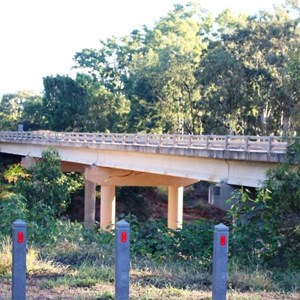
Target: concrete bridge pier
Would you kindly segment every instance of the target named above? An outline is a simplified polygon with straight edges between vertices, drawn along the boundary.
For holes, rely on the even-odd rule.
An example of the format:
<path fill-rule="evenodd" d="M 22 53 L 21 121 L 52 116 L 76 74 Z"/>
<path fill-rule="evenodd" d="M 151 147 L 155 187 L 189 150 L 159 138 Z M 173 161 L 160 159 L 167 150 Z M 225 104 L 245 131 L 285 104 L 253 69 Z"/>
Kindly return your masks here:
<path fill-rule="evenodd" d="M 182 186 L 178 187 L 174 186 L 168 186 L 168 228 L 176 230 L 182 228 L 183 218 L 183 188 Z"/>
<path fill-rule="evenodd" d="M 84 224 L 86 228 L 93 228 L 95 224 L 95 216 L 96 196 L 96 184 L 86 179 L 85 180 L 85 185 L 84 204 Z"/>
<path fill-rule="evenodd" d="M 115 190 L 115 186 L 106 186 L 102 185 L 101 188 L 101 196 L 100 217 L 100 228 L 106 231 L 111 231 L 115 226 L 115 221 L 116 201 Z"/>

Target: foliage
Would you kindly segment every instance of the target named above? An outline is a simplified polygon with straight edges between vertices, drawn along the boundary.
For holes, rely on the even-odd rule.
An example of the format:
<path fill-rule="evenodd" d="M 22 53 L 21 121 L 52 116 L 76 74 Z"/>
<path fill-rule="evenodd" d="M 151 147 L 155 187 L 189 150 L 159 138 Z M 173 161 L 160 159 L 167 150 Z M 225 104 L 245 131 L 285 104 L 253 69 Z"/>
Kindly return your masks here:
<path fill-rule="evenodd" d="M 92 79 L 109 89 L 124 95 L 130 104 L 127 122 L 129 131 L 187 133 L 281 134 L 285 135 L 298 128 L 299 102 L 299 84 L 297 80 L 299 76 L 299 17 L 298 4 L 288 2 L 284 5 L 278 6 L 273 13 L 262 11 L 253 16 L 236 16 L 227 9 L 214 19 L 208 12 L 195 5 L 175 5 L 173 10 L 161 19 L 150 29 L 144 26 L 119 39 L 113 38 L 101 42 L 99 50 L 85 49 L 75 55 L 76 66 L 86 71 Z"/>
<path fill-rule="evenodd" d="M 5 94 L 0 101 L 0 130 L 17 130 L 17 126 L 19 123 L 23 123 L 23 118 L 28 115 L 24 110 L 25 103 L 35 103 L 40 101 L 40 98 L 41 97 L 30 91 L 20 91 L 16 93 Z M 32 114 L 31 119 L 34 118 Z M 35 114 L 39 114 L 36 111 Z M 41 120 L 38 121 L 41 122 Z"/>
<path fill-rule="evenodd" d="M 87 93 L 85 89 L 81 87 L 79 83 L 67 76 L 62 76 L 58 75 L 55 77 L 48 76 L 43 79 L 44 85 L 43 110 L 44 108 L 45 115 L 47 122 L 47 129 L 58 131 L 84 131 L 84 113 L 87 108 Z"/>
<path fill-rule="evenodd" d="M 19 179 L 17 178 L 26 178 L 28 175 L 26 171 L 22 168 L 21 164 L 13 164 L 15 165 L 11 165 L 4 173 L 4 177 L 9 183 L 14 182 L 15 182 Z"/>
<path fill-rule="evenodd" d="M 215 17 L 196 3 L 176 4 L 170 12 L 163 16 L 149 28 L 144 25 L 119 38 L 113 37 L 101 41 L 97 49 L 85 49 L 75 54 L 74 58 L 77 74 L 75 79 L 61 75 L 44 77 L 44 93 L 41 97 L 25 91 L 4 95 L 0 103 L 0 129 L 12 130 L 17 128 L 17 123 L 23 123 L 26 130 L 46 129 L 60 131 L 173 133 L 206 134 L 292 135 L 300 132 L 299 71 L 300 52 L 299 1 L 294 0 L 275 7 L 272 12 L 260 11 L 253 15 L 236 15 L 227 9 Z"/>
<path fill-rule="evenodd" d="M 62 218 L 56 220 L 56 231 L 53 232 L 54 238 L 45 242 L 39 242 L 38 244 L 44 248 L 42 255 L 42 257 L 52 260 L 64 265 L 80 266 L 81 265 L 87 263 L 93 264 L 94 262 L 99 261 L 104 265 L 110 264 L 113 262 L 114 236 L 110 233 L 97 230 L 87 230 L 82 223 L 75 222 L 71 222 L 68 219 Z"/>
<path fill-rule="evenodd" d="M 60 159 L 57 150 L 53 149 L 48 149 L 42 153 L 42 160 L 36 163 L 29 171 L 29 176 L 26 178 L 20 178 L 16 183 L 16 188 L 17 192 L 23 195 L 27 200 L 28 209 L 35 210 L 35 213 L 40 213 L 40 218 L 45 210 L 51 210 L 54 217 L 61 215 L 66 209 L 70 201 L 70 191 L 68 179 L 60 170 Z"/>
<path fill-rule="evenodd" d="M 124 132 L 127 125 L 127 116 L 130 109 L 130 103 L 123 93 L 121 93 L 117 87 L 115 82 L 112 84 L 106 82 L 102 82 L 100 78 L 96 80 L 95 78 L 85 74 L 77 74 L 76 80 L 87 92 L 87 111 L 85 112 L 85 122 L 86 130 L 90 132 Z M 85 60 L 91 55 L 90 51 L 82 51 L 82 58 L 86 56 Z M 108 69 L 107 65 L 106 69 Z"/>
<path fill-rule="evenodd" d="M 188 261 L 192 261 L 202 268 L 205 269 L 209 268 L 211 263 L 213 230 L 213 224 L 208 221 L 196 221 L 198 222 L 184 224 L 183 229 L 176 231 L 167 228 L 166 224 L 164 222 L 155 220 L 150 220 L 142 224 L 131 222 L 131 229 L 132 235 L 131 239 L 132 243 L 132 250 L 136 255 L 140 255 L 160 261 L 177 260 Z"/>
<path fill-rule="evenodd" d="M 125 215 L 138 216 L 140 221 L 145 221 L 149 219 L 150 215 L 150 206 L 146 199 L 145 200 L 145 195 L 147 191 L 151 191 L 151 188 L 147 187 L 117 187 L 117 197 L 119 203 L 121 215 Z"/>
<path fill-rule="evenodd" d="M 300 196 L 300 169 L 299 164 L 293 165 L 287 163 L 270 170 L 267 174 L 267 178 L 262 188 L 258 190 L 257 195 L 252 195 L 248 192 L 239 192 L 237 196 L 239 201 L 233 205 L 231 210 L 230 215 L 234 223 L 233 242 L 232 251 L 239 253 L 238 257 L 253 260 L 266 265 L 273 266 L 283 267 L 284 265 L 293 268 L 300 268 L 298 256 L 300 249 L 300 204 L 299 200 Z M 299 142 L 295 142 L 288 147 L 288 153 L 287 158 L 295 162 L 300 156 L 300 149 Z"/>
<path fill-rule="evenodd" d="M 31 131 L 46 128 L 46 118 L 42 101 L 42 97 L 35 97 L 37 98 L 32 98 L 26 99 L 26 100 L 23 104 L 23 110 L 21 123 L 23 124 L 24 130 Z"/>
<path fill-rule="evenodd" d="M 7 181 L 4 177 L 4 173 L 13 165 L 17 163 L 18 163 L 15 156 L 10 154 L 0 153 L 0 183 L 7 183 Z"/>
<path fill-rule="evenodd" d="M 13 194 L 9 194 L 7 198 L 1 200 L 0 203 L 0 217 L 1 221 L 0 226 L 0 239 L 1 239 L 6 235 L 10 235 L 11 233 L 12 227 L 12 223 L 18 219 L 23 220 L 27 220 L 27 217 L 29 212 L 26 206 L 26 199 L 21 195 L 11 193 Z"/>
<path fill-rule="evenodd" d="M 15 184 L 12 188 L 15 193 L 7 193 L 7 197 L 0 202 L 0 216 L 3 221 L 0 226 L 2 236 L 10 233 L 11 229 L 11 224 L 17 219 L 21 219 L 27 222 L 29 240 L 38 243 L 52 243 L 57 240 L 62 229 L 57 218 L 65 212 L 70 200 L 71 193 L 76 193 L 77 189 L 81 187 L 82 183 L 77 182 L 77 177 L 72 174 L 68 176 L 64 175 L 60 169 L 60 159 L 56 150 L 52 149 L 48 149 L 42 153 L 42 160 L 35 164 L 27 173 L 18 165 L 11 166 L 5 173 L 7 179 L 16 180 Z"/>

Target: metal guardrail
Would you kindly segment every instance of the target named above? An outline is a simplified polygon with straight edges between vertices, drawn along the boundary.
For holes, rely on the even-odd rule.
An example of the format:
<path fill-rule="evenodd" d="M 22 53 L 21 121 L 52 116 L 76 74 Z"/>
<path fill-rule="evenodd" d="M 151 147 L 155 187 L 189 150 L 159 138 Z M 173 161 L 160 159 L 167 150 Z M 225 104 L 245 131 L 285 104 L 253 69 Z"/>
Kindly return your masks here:
<path fill-rule="evenodd" d="M 36 131 L 38 132 L 16 131 L 0 131 L 0 142 L 6 142 L 23 143 L 25 142 L 38 144 L 39 143 L 56 143 L 91 144 L 95 145 L 100 144 L 145 146 L 150 147 L 171 147 L 176 148 L 199 149 L 217 150 L 244 151 L 272 153 L 284 153 L 288 143 L 287 139 L 283 137 L 273 136 L 233 136 L 211 135 L 188 135 L 154 134 L 136 134 L 90 133 L 68 132 Z"/>

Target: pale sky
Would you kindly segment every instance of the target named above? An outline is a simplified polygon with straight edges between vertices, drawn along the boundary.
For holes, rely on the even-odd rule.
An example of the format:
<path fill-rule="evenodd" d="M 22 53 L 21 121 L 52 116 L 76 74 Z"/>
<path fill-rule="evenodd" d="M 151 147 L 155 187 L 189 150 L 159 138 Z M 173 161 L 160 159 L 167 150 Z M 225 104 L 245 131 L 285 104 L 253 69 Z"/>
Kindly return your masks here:
<path fill-rule="evenodd" d="M 85 48 L 96 48 L 99 44 L 99 40 L 114 36 L 121 36 L 127 34 L 144 24 L 151 26 L 174 7 L 175 3 L 185 4 L 189 0 L 1 0 L 0 5 L 0 97 L 5 93 L 12 93 L 22 90 L 33 90 L 41 94 L 43 87 L 42 78 L 49 75 L 64 74 L 70 74 L 71 68 L 74 64 L 72 59 L 75 53 Z M 203 7 L 216 14 L 228 7 L 236 12 L 254 13 L 262 9 L 272 10 L 273 4 L 281 4 L 285 0 L 253 0 L 249 1 L 237 0 L 198 0 Z"/>

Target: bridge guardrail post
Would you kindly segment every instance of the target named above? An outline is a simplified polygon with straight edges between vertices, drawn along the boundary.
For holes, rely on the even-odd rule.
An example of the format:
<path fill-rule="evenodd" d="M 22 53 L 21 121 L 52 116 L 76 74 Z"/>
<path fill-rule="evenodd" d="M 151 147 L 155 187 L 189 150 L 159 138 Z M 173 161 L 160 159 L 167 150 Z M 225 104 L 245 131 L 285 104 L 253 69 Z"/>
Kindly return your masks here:
<path fill-rule="evenodd" d="M 228 150 L 229 142 L 229 136 L 225 136 L 224 143 L 224 149 L 227 150 Z"/>
<path fill-rule="evenodd" d="M 209 147 L 209 140 L 210 136 L 208 135 L 207 134 L 205 144 L 205 148 L 208 149 Z"/>
<path fill-rule="evenodd" d="M 248 151 L 249 145 L 249 136 L 246 136 L 245 139 L 245 151 Z"/>
<path fill-rule="evenodd" d="M 129 300 L 129 282 L 130 260 L 130 226 L 128 222 L 122 220 L 116 223 L 115 244 L 115 287 L 115 300 Z"/>
<path fill-rule="evenodd" d="M 228 227 L 223 224 L 219 224 L 214 227 L 214 236 L 213 259 L 213 271 L 212 294 L 212 300 L 226 300 L 227 278 L 228 249 L 228 245 L 229 231 Z"/>
<path fill-rule="evenodd" d="M 27 230 L 27 226 L 25 222 L 21 220 L 18 220 L 13 223 L 13 246 L 12 269 L 12 300 L 26 300 L 26 248 Z"/>
<path fill-rule="evenodd" d="M 272 149 L 272 138 L 270 135 L 268 138 L 268 153 L 271 153 Z"/>

